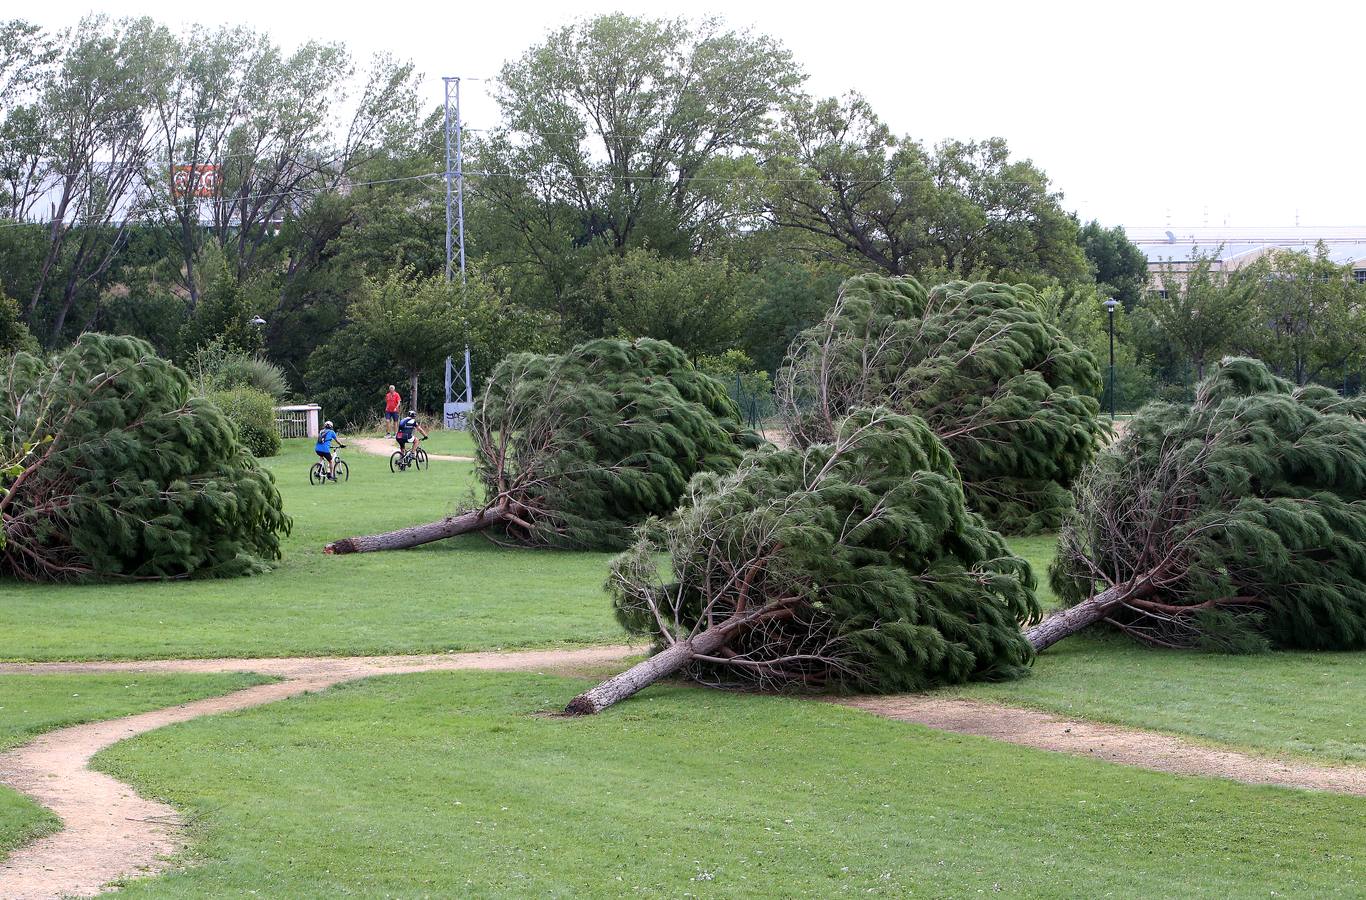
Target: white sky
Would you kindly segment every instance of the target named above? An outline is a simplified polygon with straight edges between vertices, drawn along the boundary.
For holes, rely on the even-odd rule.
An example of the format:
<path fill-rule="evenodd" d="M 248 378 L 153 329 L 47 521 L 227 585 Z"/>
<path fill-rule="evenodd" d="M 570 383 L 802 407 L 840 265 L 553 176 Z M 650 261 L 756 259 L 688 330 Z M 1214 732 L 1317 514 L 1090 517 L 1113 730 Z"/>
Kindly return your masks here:
<path fill-rule="evenodd" d="M 94 8 L 111 15 L 150 15 L 172 26 L 197 21 L 245 23 L 266 31 L 288 47 L 310 38 L 345 41 L 360 59 L 381 48 L 414 60 L 425 75 L 431 104 L 441 102 L 441 75 L 493 77 L 503 63 L 572 18 L 611 10 L 653 16 L 718 14 L 734 25 L 750 26 L 779 38 L 809 73 L 808 91 L 825 95 L 858 89 L 895 131 L 926 141 L 1004 136 L 1015 154 L 1033 159 L 1065 194 L 1064 204 L 1089 219 L 1131 227 L 1176 226 L 1324 226 L 1366 226 L 1366 175 L 1362 169 L 1366 119 L 1360 58 L 1366 31 L 1366 5 L 1355 1 L 1231 2 L 1066 3 L 1047 0 L 1004 2 L 743 2 L 722 6 L 717 0 L 634 2 L 477 2 L 436 4 L 399 0 L 331 3 L 241 0 L 220 4 L 188 4 L 181 0 L 51 0 L 18 8 L 15 0 L 0 0 L 0 17 L 20 16 L 53 28 L 69 25 Z M 465 122 L 474 127 L 492 124 L 497 112 L 479 81 L 464 83 Z"/>

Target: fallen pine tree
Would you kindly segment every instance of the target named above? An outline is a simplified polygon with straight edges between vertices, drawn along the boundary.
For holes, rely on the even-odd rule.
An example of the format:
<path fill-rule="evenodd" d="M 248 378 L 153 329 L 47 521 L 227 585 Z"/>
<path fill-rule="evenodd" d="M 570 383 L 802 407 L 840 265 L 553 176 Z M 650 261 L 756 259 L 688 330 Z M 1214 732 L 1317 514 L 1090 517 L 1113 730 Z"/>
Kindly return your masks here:
<path fill-rule="evenodd" d="M 1295 387 L 1252 359 L 1230 358 L 1199 386 L 1192 405 L 1150 403 L 1132 420 L 1125 436 L 1105 451 L 1077 484 L 1077 510 L 1061 533 L 1051 581 L 1058 596 L 1073 604 L 1028 631 L 1030 644 L 1038 651 L 1092 624 L 1103 622 L 1144 643 L 1161 647 L 1251 651 L 1267 647 L 1342 650 L 1366 648 L 1366 425 L 1362 398 L 1346 399 L 1321 386 Z"/>
<path fill-rule="evenodd" d="M 642 525 L 631 548 L 614 560 L 608 585 L 619 621 L 630 633 L 653 638 L 655 655 L 573 699 L 567 713 L 595 713 L 680 670 L 703 682 L 732 682 L 773 689 L 848 686 L 877 691 L 914 690 L 937 684 L 1018 676 L 1033 658 L 1020 626 L 1039 615 L 1028 563 L 1012 554 L 1002 538 L 966 507 L 953 460 L 922 420 L 877 409 L 857 411 L 836 425 L 832 442 L 797 450 L 764 449 L 747 454 L 735 472 L 694 478 L 684 505 L 669 522 Z M 673 575 L 666 583 L 658 570 L 667 551 Z"/>
<path fill-rule="evenodd" d="M 0 486 L 0 572 L 33 581 L 238 575 L 259 571 L 280 555 L 279 536 L 291 527 L 273 480 L 243 446 L 233 425 L 213 402 L 192 396 L 189 377 L 138 339 L 86 333 L 71 347 L 48 358 L 21 352 L 7 359 L 0 402 Z"/>
<path fill-rule="evenodd" d="M 559 355 L 517 354 L 506 359 L 493 371 L 470 420 L 477 456 L 477 476 L 485 497 L 454 516 L 386 533 L 341 539 L 326 545 L 325 552 L 337 554 L 408 548 L 474 531 L 488 531 L 495 539 L 529 546 L 620 550 L 626 546 L 635 523 L 673 511 L 694 473 L 732 470 L 745 448 L 756 446 L 760 439 L 741 425 L 739 413 L 720 382 L 695 369 L 680 350 L 665 342 L 649 339 L 630 341 L 603 339 L 583 343 Z"/>
<path fill-rule="evenodd" d="M 969 506 L 1005 533 L 1028 533 L 1057 529 L 1072 505 L 1070 483 L 1098 451 L 1105 428 L 1098 415 L 1099 370 L 1090 353 L 1076 346 L 1040 313 L 1033 290 L 1026 285 L 953 282 L 927 289 L 914 279 L 862 274 L 845 282 L 834 306 L 822 322 L 796 336 L 777 381 L 779 404 L 792 442 L 799 447 L 830 440 L 836 423 L 853 409 L 877 404 L 924 419 L 949 450 L 961 474 Z"/>

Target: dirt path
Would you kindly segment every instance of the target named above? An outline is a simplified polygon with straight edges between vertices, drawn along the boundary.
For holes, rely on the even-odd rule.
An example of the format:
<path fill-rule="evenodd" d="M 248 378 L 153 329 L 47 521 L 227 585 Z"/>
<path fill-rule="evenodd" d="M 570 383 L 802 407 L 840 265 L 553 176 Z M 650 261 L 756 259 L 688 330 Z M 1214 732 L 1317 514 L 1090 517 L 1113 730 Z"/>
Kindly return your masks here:
<path fill-rule="evenodd" d="M 1162 733 L 1058 717 L 1040 711 L 927 695 L 894 695 L 848 698 L 837 702 L 885 717 L 919 724 L 945 731 L 982 736 L 1032 748 L 1060 752 L 1172 774 L 1223 778 L 1250 784 L 1264 784 L 1366 796 L 1366 768 L 1355 766 L 1319 766 L 1216 748 Z"/>
<path fill-rule="evenodd" d="M 364 437 L 351 437 L 348 446 L 353 446 L 370 454 L 388 457 L 398 448 L 393 439 Z M 469 456 L 453 455 L 429 453 L 427 457 L 431 460 L 441 461 L 474 462 L 476 458 Z"/>
<path fill-rule="evenodd" d="M 63 830 L 24 846 L 0 863 L 0 895 L 7 900 L 97 895 L 110 881 L 154 873 L 166 867 L 167 857 L 184 847 L 183 823 L 172 807 L 140 797 L 129 786 L 87 767 L 93 755 L 118 741 L 165 726 L 203 716 L 265 704 L 346 681 L 377 675 L 452 670 L 524 671 L 549 670 L 560 672 L 616 662 L 632 651 L 621 646 L 583 649 L 381 657 L 191 660 L 70 664 L 2 664 L 0 673 L 187 672 L 254 672 L 278 676 L 285 680 L 169 708 L 47 732 L 30 742 L 0 755 L 0 784 L 19 790 L 56 813 L 64 822 Z"/>

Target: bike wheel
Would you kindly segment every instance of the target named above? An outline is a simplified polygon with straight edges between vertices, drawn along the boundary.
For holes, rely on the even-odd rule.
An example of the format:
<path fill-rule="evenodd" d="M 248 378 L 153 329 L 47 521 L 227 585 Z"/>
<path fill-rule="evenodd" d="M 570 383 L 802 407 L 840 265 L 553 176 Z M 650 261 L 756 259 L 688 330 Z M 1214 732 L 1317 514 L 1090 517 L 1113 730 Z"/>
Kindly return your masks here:
<path fill-rule="evenodd" d="M 415 452 L 414 462 L 417 469 L 422 470 L 427 468 L 429 464 L 428 456 L 425 450 L 420 448 Z"/>
<path fill-rule="evenodd" d="M 321 463 L 314 463 L 310 470 L 309 477 L 310 483 L 316 485 L 322 483 L 325 476 L 324 470 Z"/>
<path fill-rule="evenodd" d="M 343 482 L 349 480 L 349 468 L 346 462 L 339 459 L 336 464 L 335 474 L 338 481 Z"/>
<path fill-rule="evenodd" d="M 389 458 L 389 463 L 391 472 L 396 472 L 401 471 L 404 467 L 403 454 L 399 451 L 394 451 Z"/>

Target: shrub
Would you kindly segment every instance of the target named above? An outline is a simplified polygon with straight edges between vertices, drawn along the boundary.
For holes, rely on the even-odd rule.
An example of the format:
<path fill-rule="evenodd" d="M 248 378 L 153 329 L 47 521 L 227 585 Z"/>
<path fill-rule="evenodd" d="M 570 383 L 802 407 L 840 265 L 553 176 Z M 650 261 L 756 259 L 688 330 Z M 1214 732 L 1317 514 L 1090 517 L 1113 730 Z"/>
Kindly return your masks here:
<path fill-rule="evenodd" d="M 242 386 L 210 393 L 209 397 L 224 413 L 236 428 L 241 441 L 254 456 L 261 458 L 277 455 L 281 448 L 281 442 L 275 420 L 274 404 L 270 396 L 252 387 Z"/>

